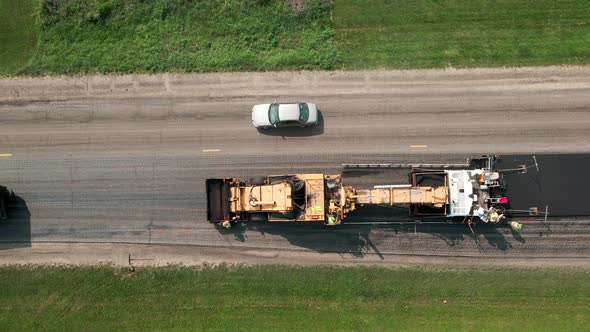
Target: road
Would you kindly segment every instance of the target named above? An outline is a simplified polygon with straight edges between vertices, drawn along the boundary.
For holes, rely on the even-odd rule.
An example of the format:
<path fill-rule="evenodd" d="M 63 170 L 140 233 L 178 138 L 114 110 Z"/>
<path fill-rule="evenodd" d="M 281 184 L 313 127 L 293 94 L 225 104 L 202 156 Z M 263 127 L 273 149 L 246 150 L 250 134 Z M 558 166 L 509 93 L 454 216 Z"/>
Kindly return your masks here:
<path fill-rule="evenodd" d="M 173 75 L 0 80 L 0 182 L 18 195 L 9 220 L 3 224 L 0 239 L 4 254 L 46 243 L 108 243 L 184 245 L 227 250 L 282 250 L 305 253 L 338 253 L 358 260 L 396 255 L 487 257 L 587 259 L 590 255 L 588 219 L 528 225 L 520 235 L 507 230 L 480 227 L 474 235 L 462 225 L 374 226 L 353 225 L 331 230 L 320 226 L 272 225 L 243 225 L 226 232 L 206 223 L 204 182 L 207 177 L 237 176 L 241 177 L 296 172 L 341 172 L 341 163 L 458 162 L 483 153 L 517 154 L 570 153 L 590 153 L 590 71 L 588 67 L 385 72 L 366 72 Z M 298 100 L 306 96 L 320 106 L 323 119 L 317 128 L 301 131 L 260 132 L 251 127 L 249 117 L 252 104 L 270 100 Z M 351 185 L 389 184 L 400 176 L 393 171 L 359 172 L 346 174 Z"/>

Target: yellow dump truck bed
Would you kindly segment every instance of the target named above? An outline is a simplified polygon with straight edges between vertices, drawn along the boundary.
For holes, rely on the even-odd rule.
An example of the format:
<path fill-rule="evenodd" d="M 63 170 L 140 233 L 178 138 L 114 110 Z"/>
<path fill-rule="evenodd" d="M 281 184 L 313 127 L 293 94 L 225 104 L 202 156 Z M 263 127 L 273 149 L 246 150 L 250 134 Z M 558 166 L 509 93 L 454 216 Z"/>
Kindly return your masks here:
<path fill-rule="evenodd" d="M 233 198 L 230 204 L 230 210 L 233 212 L 288 212 L 292 210 L 292 200 L 291 193 L 292 191 L 290 183 L 279 183 L 270 185 L 231 187 L 229 196 Z"/>
<path fill-rule="evenodd" d="M 304 174 L 298 176 L 305 181 L 305 192 L 306 196 L 305 215 L 303 221 L 323 221 L 325 218 L 325 210 L 324 212 L 325 205 L 324 182 L 324 174 Z"/>

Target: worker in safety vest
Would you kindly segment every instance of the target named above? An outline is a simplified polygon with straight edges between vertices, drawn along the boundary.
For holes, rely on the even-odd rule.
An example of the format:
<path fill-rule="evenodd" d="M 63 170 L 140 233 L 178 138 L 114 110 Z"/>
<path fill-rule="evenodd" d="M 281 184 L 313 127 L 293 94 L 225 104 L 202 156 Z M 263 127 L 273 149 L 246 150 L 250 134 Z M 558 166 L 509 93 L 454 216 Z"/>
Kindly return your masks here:
<path fill-rule="evenodd" d="M 337 221 L 335 216 L 331 215 L 329 215 L 328 218 L 328 225 L 336 225 L 336 223 Z"/>
<path fill-rule="evenodd" d="M 493 223 L 497 223 L 505 219 L 507 218 L 503 215 L 505 214 L 499 214 L 497 209 L 493 207 L 491 207 L 488 215 L 489 222 Z"/>
<path fill-rule="evenodd" d="M 510 226 L 513 230 L 518 231 L 522 229 L 522 224 L 515 221 L 513 221 L 509 223 Z"/>
<path fill-rule="evenodd" d="M 495 211 L 492 211 L 489 216 L 489 221 L 492 223 L 496 223 L 501 221 L 507 218 L 503 215 L 505 214 L 499 214 Z"/>
<path fill-rule="evenodd" d="M 489 222 L 494 223 L 498 222 L 498 217 L 499 217 L 498 213 L 494 210 L 492 210 L 488 216 Z"/>

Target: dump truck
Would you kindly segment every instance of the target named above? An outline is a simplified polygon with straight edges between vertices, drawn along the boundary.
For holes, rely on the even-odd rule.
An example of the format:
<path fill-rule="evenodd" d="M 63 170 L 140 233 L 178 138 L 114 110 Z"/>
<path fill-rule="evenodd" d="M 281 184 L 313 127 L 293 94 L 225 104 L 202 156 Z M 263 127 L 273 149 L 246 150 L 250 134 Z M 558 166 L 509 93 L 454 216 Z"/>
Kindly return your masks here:
<path fill-rule="evenodd" d="M 408 175 L 408 182 L 375 186 L 371 188 L 356 188 L 344 183 L 342 174 L 302 174 L 276 175 L 246 180 L 234 178 L 206 179 L 207 201 L 207 219 L 213 223 L 220 223 L 227 227 L 238 221 L 258 221 L 281 222 L 320 223 L 331 225 L 338 225 L 346 222 L 347 215 L 361 206 L 391 206 L 407 208 L 408 215 L 414 219 L 427 220 L 450 220 L 464 222 L 505 222 L 506 218 L 505 210 L 509 203 L 504 194 L 502 183 L 502 172 L 494 169 L 495 156 L 484 156 L 468 160 L 467 167 L 460 169 L 435 169 L 413 168 Z"/>

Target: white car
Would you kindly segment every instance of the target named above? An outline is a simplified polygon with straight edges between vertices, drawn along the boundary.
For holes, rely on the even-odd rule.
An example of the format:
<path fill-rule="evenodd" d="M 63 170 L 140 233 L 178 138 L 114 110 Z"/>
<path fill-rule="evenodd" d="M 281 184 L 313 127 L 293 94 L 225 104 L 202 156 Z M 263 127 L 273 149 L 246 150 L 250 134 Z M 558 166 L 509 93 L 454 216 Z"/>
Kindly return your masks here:
<path fill-rule="evenodd" d="M 252 123 L 254 127 L 262 129 L 277 127 L 306 127 L 316 125 L 318 121 L 318 111 L 315 103 L 287 103 L 283 104 L 275 103 L 271 104 L 263 104 L 255 105 L 252 110 Z"/>

